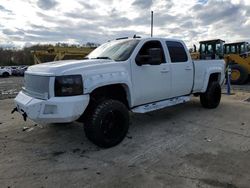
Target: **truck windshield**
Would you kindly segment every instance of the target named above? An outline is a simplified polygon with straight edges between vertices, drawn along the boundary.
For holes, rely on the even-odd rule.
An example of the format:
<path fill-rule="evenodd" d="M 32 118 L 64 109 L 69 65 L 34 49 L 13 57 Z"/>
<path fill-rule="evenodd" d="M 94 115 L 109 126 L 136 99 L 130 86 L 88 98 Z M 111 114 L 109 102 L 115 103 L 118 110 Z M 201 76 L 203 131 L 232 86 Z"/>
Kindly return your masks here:
<path fill-rule="evenodd" d="M 124 61 L 128 59 L 139 42 L 139 40 L 133 39 L 129 40 L 120 40 L 108 42 L 100 46 L 90 53 L 87 57 L 89 59 L 111 59 L 115 61 Z"/>

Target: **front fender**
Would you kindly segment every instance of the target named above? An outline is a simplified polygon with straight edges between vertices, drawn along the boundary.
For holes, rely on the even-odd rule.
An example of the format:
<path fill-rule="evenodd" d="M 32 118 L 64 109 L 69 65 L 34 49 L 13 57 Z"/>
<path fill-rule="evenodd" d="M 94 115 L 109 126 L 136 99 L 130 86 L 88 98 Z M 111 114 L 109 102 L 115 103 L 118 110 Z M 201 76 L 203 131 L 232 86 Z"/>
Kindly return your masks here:
<path fill-rule="evenodd" d="M 127 80 L 129 76 L 127 72 L 121 71 L 122 72 L 100 73 L 102 74 L 92 75 L 88 75 L 84 80 L 84 92 L 86 93 L 90 93 L 95 89 L 106 85 L 117 84 L 125 84 L 129 86 L 131 86 L 131 81 Z"/>
<path fill-rule="evenodd" d="M 126 92 L 128 101 L 129 101 L 130 105 L 133 103 L 132 98 L 131 89 L 129 88 L 132 88 L 132 84 L 130 80 L 129 81 L 129 76 L 127 72 L 123 71 L 121 71 L 117 72 L 105 73 L 94 75 L 88 75 L 84 80 L 84 93 L 87 94 L 91 93 L 91 92 L 100 87 L 116 84 L 121 84 L 124 88 Z"/>

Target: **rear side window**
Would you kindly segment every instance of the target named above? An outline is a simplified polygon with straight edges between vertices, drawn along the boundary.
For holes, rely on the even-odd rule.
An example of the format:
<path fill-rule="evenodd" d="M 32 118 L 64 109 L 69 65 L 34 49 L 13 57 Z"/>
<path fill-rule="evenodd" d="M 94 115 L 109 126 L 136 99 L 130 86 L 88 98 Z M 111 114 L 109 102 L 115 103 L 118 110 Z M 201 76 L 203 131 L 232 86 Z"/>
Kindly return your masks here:
<path fill-rule="evenodd" d="M 188 59 L 185 49 L 181 43 L 179 42 L 170 41 L 166 41 L 166 45 L 167 45 L 171 60 L 172 63 L 185 62 L 188 60 Z"/>

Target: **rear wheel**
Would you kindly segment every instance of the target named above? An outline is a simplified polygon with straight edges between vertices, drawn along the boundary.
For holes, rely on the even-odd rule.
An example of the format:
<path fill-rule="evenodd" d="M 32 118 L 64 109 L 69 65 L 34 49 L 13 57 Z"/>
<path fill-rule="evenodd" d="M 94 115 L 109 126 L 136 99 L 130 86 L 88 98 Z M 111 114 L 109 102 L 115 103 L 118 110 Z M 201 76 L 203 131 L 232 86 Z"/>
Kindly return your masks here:
<path fill-rule="evenodd" d="M 221 87 L 219 83 L 215 81 L 214 81 L 210 83 L 209 82 L 207 89 L 205 93 L 201 93 L 200 96 L 200 101 L 201 103 L 204 108 L 208 108 L 210 109 L 215 108 L 219 105 L 221 98 Z"/>
<path fill-rule="evenodd" d="M 89 115 L 84 126 L 85 133 L 88 139 L 98 146 L 106 148 L 112 147 L 118 144 L 123 140 L 127 133 L 129 126 L 129 113 L 125 105 L 119 101 L 115 100 L 108 99 L 102 101 L 93 108 L 89 114 Z"/>
<path fill-rule="evenodd" d="M 233 64 L 235 65 L 231 65 L 231 78 L 230 80 L 232 84 L 243 84 L 247 81 L 248 77 L 248 73 L 246 69 L 243 67 L 237 64 Z"/>

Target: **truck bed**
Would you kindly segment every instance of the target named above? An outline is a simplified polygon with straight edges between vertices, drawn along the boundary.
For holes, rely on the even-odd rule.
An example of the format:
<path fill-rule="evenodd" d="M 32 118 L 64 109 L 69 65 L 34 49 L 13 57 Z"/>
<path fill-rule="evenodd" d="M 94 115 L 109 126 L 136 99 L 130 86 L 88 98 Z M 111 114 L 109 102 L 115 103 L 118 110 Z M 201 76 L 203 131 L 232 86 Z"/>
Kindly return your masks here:
<path fill-rule="evenodd" d="M 208 81 L 208 76 L 205 76 L 213 73 L 221 73 L 221 67 L 224 71 L 225 69 L 225 61 L 223 60 L 195 60 L 197 61 L 193 61 L 194 67 L 194 80 L 193 93 L 198 92 L 205 92 L 206 88 L 206 87 L 203 86 L 206 86 Z M 223 75 L 220 76 L 220 84 L 222 84 L 224 80 L 225 76 L 225 74 L 223 71 Z M 212 64 L 213 66 L 210 65 Z"/>

